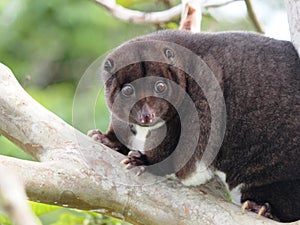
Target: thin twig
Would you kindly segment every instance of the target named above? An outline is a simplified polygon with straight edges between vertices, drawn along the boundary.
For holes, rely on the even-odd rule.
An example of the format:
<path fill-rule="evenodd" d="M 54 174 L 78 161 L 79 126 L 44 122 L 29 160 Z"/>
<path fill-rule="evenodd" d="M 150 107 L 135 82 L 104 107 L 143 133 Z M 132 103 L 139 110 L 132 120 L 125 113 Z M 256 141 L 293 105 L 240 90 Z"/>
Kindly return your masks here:
<path fill-rule="evenodd" d="M 289 25 L 290 30 L 291 40 L 298 52 L 298 53 L 300 57 L 300 1 L 290 0 L 285 0 L 285 6 L 286 8 Z"/>
<path fill-rule="evenodd" d="M 167 22 L 180 15 L 182 7 L 182 5 L 180 4 L 166 10 L 157 12 L 146 12 L 128 9 L 123 7 L 119 5 L 114 1 L 108 0 L 94 0 L 96 3 L 102 6 L 108 10 L 113 16 L 124 21 L 136 23 L 144 23 L 155 24 L 163 22 Z"/>
<path fill-rule="evenodd" d="M 230 1 L 229 1 L 217 4 L 206 4 L 203 6 L 207 9 L 210 8 L 217 8 L 228 5 L 229 4 L 239 1 L 244 1 L 242 0 L 232 0 Z"/>
<path fill-rule="evenodd" d="M 245 0 L 245 2 L 247 9 L 248 14 L 253 23 L 253 24 L 255 27 L 256 31 L 263 34 L 265 33 L 257 18 L 253 8 L 252 4 L 250 0 Z"/>
<path fill-rule="evenodd" d="M 0 205 L 8 215 L 12 219 L 16 225 L 36 225 L 38 224 L 28 204 L 24 185 L 20 178 L 16 176 L 16 174 L 10 170 L 0 165 Z"/>
<path fill-rule="evenodd" d="M 182 0 L 182 5 L 184 5 L 184 7 L 182 11 L 180 24 L 179 29 L 180 30 L 188 30 L 192 32 L 196 33 L 201 31 L 201 26 L 202 14 L 201 7 L 202 1 L 200 0 Z"/>

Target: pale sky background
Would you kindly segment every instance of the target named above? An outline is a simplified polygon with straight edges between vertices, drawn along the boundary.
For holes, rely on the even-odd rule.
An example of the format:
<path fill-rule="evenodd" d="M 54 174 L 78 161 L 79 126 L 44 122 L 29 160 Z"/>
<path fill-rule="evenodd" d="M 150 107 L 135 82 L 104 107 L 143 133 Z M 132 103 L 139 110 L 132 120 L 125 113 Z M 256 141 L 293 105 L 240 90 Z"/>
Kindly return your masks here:
<path fill-rule="evenodd" d="M 252 4 L 255 12 L 262 26 L 265 31 L 266 35 L 277 39 L 290 40 L 289 26 L 288 24 L 287 15 L 284 6 L 284 0 L 252 0 Z M 236 1 L 236 2 L 229 4 L 226 6 L 221 7 L 217 9 L 210 10 L 213 16 L 218 20 L 222 20 L 222 18 L 244 18 L 247 14 L 246 7 L 244 1 Z M 208 4 L 217 3 L 228 2 L 228 0 L 206 0 L 205 2 L 210 3 Z"/>
<path fill-rule="evenodd" d="M 252 0 L 252 3 L 257 16 L 265 31 L 267 36 L 273 37 L 279 39 L 290 40 L 289 28 L 288 25 L 286 12 L 284 8 L 284 4 L 283 0 Z M 220 20 L 220 21 L 224 18 L 245 18 L 247 14 L 246 7 L 244 1 L 240 0 L 221 7 L 217 9 L 211 9 L 209 10 L 215 19 Z M 14 21 L 18 13 L 22 9 L 24 2 L 21 0 L 11 0 L 5 9 L 0 15 L 0 22 L 2 25 L 7 24 Z M 231 0 L 204 0 L 204 3 L 212 4 L 226 2 Z"/>

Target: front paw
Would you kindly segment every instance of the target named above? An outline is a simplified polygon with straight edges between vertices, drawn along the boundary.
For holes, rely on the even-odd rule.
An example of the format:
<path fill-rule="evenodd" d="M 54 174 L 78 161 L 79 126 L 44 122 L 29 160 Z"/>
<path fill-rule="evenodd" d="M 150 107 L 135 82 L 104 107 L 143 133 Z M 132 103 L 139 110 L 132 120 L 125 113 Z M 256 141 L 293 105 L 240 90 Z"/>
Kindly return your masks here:
<path fill-rule="evenodd" d="M 146 160 L 145 155 L 144 155 L 140 152 L 135 150 L 128 152 L 128 158 L 124 159 L 121 163 L 125 164 L 127 166 L 124 168 L 129 169 L 136 167 L 139 167 L 139 170 L 137 174 L 136 175 L 138 176 L 142 174 L 146 169 Z"/>
<path fill-rule="evenodd" d="M 113 149 L 117 151 L 119 151 L 121 147 L 120 143 L 119 142 L 117 143 L 112 141 L 108 138 L 106 134 L 104 134 L 99 130 L 90 130 L 87 135 L 93 139 L 93 140 L 101 143 L 108 147 Z"/>
<path fill-rule="evenodd" d="M 251 211 L 257 213 L 257 214 L 258 217 L 263 216 L 272 219 L 274 219 L 273 215 L 271 213 L 271 208 L 269 204 L 267 203 L 260 205 L 253 201 L 247 200 L 242 205 L 242 212 L 244 215 L 245 210 Z"/>

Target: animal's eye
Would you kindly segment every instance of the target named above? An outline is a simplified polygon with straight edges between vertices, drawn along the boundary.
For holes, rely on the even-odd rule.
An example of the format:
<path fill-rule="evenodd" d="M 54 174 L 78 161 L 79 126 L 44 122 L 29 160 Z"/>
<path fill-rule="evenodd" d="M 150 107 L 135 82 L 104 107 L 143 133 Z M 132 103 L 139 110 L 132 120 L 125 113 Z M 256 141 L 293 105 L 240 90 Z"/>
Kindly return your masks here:
<path fill-rule="evenodd" d="M 169 49 L 165 49 L 164 52 L 166 56 L 166 57 L 170 59 L 174 57 L 174 52 L 173 51 Z"/>
<path fill-rule="evenodd" d="M 121 92 L 124 96 L 128 97 L 134 94 L 134 87 L 130 84 L 125 84 L 121 90 Z"/>
<path fill-rule="evenodd" d="M 154 88 L 155 92 L 160 93 L 161 93 L 165 92 L 167 88 L 167 84 L 165 82 L 161 81 L 157 81 L 155 84 Z"/>

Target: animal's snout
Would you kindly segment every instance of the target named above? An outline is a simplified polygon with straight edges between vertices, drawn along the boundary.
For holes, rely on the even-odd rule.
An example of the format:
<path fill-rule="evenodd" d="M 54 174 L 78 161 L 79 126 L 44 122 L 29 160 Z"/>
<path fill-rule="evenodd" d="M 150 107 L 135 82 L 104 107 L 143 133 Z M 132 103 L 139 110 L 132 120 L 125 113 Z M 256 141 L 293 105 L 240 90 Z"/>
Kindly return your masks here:
<path fill-rule="evenodd" d="M 144 113 L 146 114 L 141 114 L 140 118 L 140 122 L 144 124 L 151 123 L 152 123 L 155 117 L 155 114 L 154 113 L 148 114 L 150 113 Z"/>
<path fill-rule="evenodd" d="M 155 114 L 154 110 L 150 107 L 149 106 L 146 102 L 142 107 L 141 112 L 139 119 L 141 124 L 149 124 L 153 122 L 155 118 Z"/>

